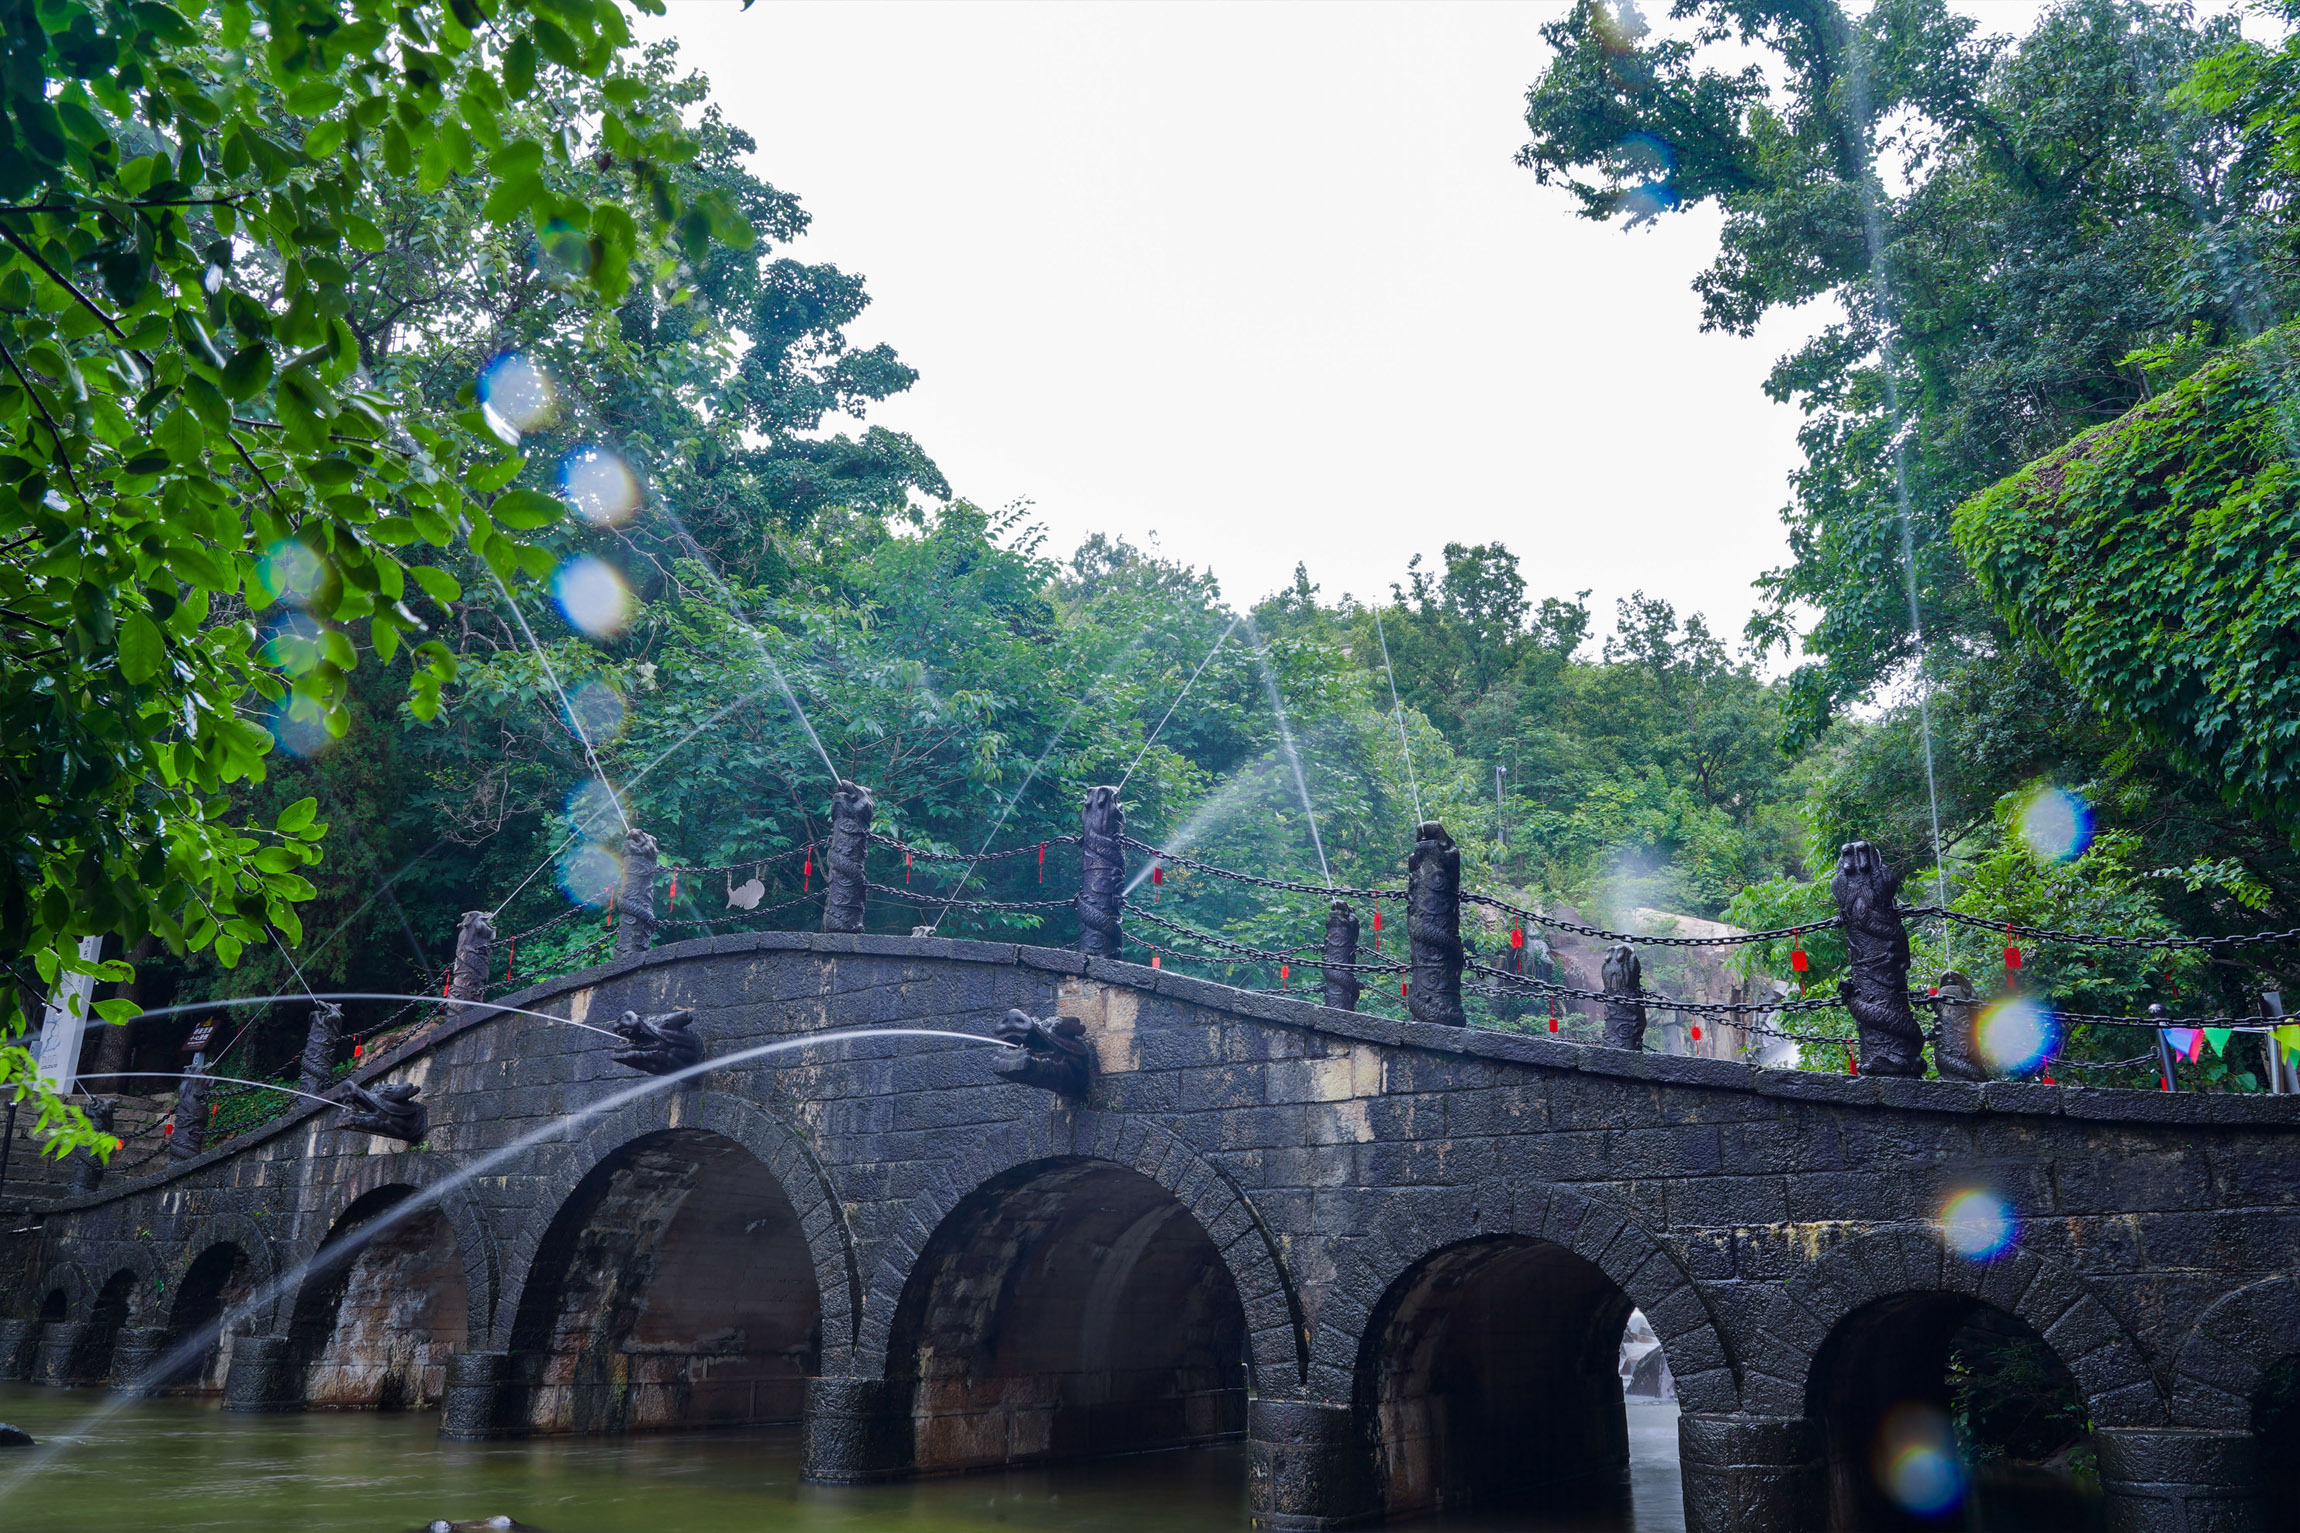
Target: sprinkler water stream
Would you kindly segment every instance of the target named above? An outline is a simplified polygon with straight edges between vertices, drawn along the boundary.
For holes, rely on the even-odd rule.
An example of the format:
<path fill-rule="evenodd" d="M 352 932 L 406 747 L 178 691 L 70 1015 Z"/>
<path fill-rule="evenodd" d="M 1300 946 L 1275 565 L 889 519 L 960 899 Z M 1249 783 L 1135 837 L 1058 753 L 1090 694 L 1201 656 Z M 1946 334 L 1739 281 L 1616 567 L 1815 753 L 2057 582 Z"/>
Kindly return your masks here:
<path fill-rule="evenodd" d="M 777 1040 L 647 1079 L 608 1095 L 564 1118 L 557 1118 L 484 1155 L 437 1182 L 418 1190 L 358 1227 L 357 1239 L 367 1242 L 530 1149 L 554 1139 L 567 1139 L 585 1121 L 714 1071 L 811 1045 L 847 1042 L 867 1038 L 935 1038 L 1000 1049 L 1012 1047 L 984 1036 L 939 1029 L 903 1028 L 862 1028 Z M 226 1333 L 298 1288 L 316 1264 L 337 1258 L 341 1248 L 324 1247 L 311 1258 L 262 1285 L 216 1320 L 213 1335 L 204 1326 L 154 1361 L 125 1391 L 112 1394 L 69 1433 L 50 1438 L 38 1448 L 11 1455 L 11 1472 L 0 1480 L 0 1504 L 35 1477 L 48 1463 L 137 1398 L 137 1394 L 175 1376 L 213 1345 L 213 1336 Z"/>
<path fill-rule="evenodd" d="M 1249 615 L 1245 620 L 1250 640 L 1253 644 L 1258 668 L 1274 713 L 1283 747 L 1305 815 L 1323 880 L 1330 887 L 1333 882 L 1322 845 L 1322 841 L 1290 724 L 1263 641 Z"/>
<path fill-rule="evenodd" d="M 1403 719 L 1402 710 L 1386 640 L 1380 609 L 1378 605 L 1372 609 L 1389 689 L 1392 696 L 1394 716 L 1409 781 L 1409 787 L 1414 805 L 1416 825 L 1420 824 L 1424 818 L 1411 752 Z"/>

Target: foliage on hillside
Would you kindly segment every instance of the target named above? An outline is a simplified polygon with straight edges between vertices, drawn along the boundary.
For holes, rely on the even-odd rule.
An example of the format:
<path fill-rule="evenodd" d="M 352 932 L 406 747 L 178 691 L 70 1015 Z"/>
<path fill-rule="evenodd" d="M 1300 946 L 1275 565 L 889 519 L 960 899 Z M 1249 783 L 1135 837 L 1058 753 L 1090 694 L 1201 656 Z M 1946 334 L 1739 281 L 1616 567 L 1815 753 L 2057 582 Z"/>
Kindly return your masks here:
<path fill-rule="evenodd" d="M 2285 327 L 2227 354 L 2113 423 L 2095 429 L 1967 502 L 1954 515 L 1955 542 L 1980 582 L 2021 635 L 2049 654 L 2089 703 L 2169 754 L 2181 767 L 2300 839 L 2300 530 L 2300 370 L 2295 331 Z"/>

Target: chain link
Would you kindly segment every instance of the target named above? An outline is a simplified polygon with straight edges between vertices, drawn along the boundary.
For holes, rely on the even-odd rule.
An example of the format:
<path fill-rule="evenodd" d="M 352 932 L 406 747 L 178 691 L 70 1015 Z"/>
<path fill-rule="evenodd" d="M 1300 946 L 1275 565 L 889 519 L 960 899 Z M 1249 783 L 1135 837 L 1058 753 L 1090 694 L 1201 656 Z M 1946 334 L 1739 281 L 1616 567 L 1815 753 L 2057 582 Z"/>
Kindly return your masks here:
<path fill-rule="evenodd" d="M 1402 962 L 1338 963 L 1326 961 L 1320 949 L 1306 947 L 1286 950 L 1258 948 L 1189 926 L 1147 909 L 1131 901 L 1123 901 L 1124 909 L 1133 915 L 1207 945 L 1262 963 L 1301 963 L 1305 965 L 1356 973 L 1395 973 L 1407 971 L 1411 966 Z"/>
<path fill-rule="evenodd" d="M 2029 938 L 2041 942 L 2115 948 L 2164 950 L 2187 950 L 2220 947 L 2300 943 L 2300 928 L 2271 932 L 2211 936 L 2149 937 L 2080 933 L 1987 919 L 1934 906 L 1896 906 L 1896 912 L 1905 917 L 1940 918 L 1971 928 Z"/>
<path fill-rule="evenodd" d="M 1118 838 L 1123 846 L 1153 857 L 1161 862 L 1258 887 L 1350 899 L 1403 901 L 1409 896 L 1405 889 L 1372 889 L 1333 885 L 1315 885 L 1254 875 L 1223 868 L 1183 854 L 1169 852 L 1132 837 L 1123 835 Z"/>
<path fill-rule="evenodd" d="M 922 907 L 1019 912 L 1076 908 L 1075 898 L 1029 901 L 1002 901 L 971 899 L 947 899 L 927 892 L 866 882 L 865 890 L 882 897 Z"/>
<path fill-rule="evenodd" d="M 901 852 L 921 860 L 978 865 L 1030 855 L 1044 846 L 1066 846 L 1080 844 L 1081 837 L 1067 835 L 1030 843 L 1008 850 L 970 854 L 952 851 L 939 851 L 907 844 L 892 836 L 873 831 L 865 833 L 870 843 Z"/>
<path fill-rule="evenodd" d="M 1548 915 L 1483 894 L 1465 891 L 1461 896 L 1462 903 L 1487 906 L 1519 917 L 1528 923 L 1601 940 L 1642 946 L 1687 948 L 1739 946 L 1788 938 L 1842 926 L 1842 917 L 1832 917 L 1795 926 L 1716 937 L 1682 937 L 1648 936 L 1614 931 Z"/>
<path fill-rule="evenodd" d="M 1643 991 L 1628 993 L 1586 990 L 1472 961 L 1467 962 L 1464 968 L 1547 994 L 1600 1002 L 1640 1004 L 1657 1009 L 1711 1015 L 1794 1014 L 1842 1007 L 1843 1003 L 1838 997 L 1814 997 L 1745 1003 L 1684 1001 Z"/>

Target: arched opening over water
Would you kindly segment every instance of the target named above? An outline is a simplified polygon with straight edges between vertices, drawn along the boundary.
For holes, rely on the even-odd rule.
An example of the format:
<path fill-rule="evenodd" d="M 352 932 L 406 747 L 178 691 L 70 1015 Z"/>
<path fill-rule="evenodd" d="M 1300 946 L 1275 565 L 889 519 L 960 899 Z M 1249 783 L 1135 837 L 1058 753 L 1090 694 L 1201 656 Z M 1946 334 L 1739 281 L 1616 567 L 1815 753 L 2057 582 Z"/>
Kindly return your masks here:
<path fill-rule="evenodd" d="M 905 1284 L 889 1341 L 888 1377 L 910 1423 L 912 1467 L 929 1472 L 1168 1449 L 1240 1437 L 1246 1428 L 1247 1329 L 1235 1282 L 1211 1240 L 1185 1205 L 1150 1178 L 1107 1161 L 1062 1158 L 1016 1168 L 984 1184 L 959 1203 L 938 1227 Z"/>
<path fill-rule="evenodd" d="M 512 1345 L 527 1393 L 526 1421 L 535 1432 L 594 1432 L 796 1421 L 803 1412 L 805 1380 L 819 1368 L 820 1300 L 812 1257 L 790 1198 L 747 1148 L 724 1135 L 676 1128 L 619 1147 L 588 1174 L 558 1211 L 538 1247 L 514 1321 Z"/>
<path fill-rule="evenodd" d="M 175 1392 L 220 1395 L 228 1371 L 235 1332 L 223 1326 L 224 1315 L 251 1295 L 256 1284 L 250 1262 L 240 1245 L 221 1241 L 204 1249 L 189 1266 L 170 1307 L 164 1354 L 171 1355 L 190 1344 L 190 1353 L 160 1384 Z"/>
<path fill-rule="evenodd" d="M 138 1274 L 130 1268 L 114 1272 L 102 1285 L 91 1307 L 87 1326 L 76 1342 L 66 1366 L 66 1382 L 76 1385 L 100 1385 L 109 1379 L 118 1340 L 128 1320 Z"/>
<path fill-rule="evenodd" d="M 1378 1504 L 1391 1517 L 1443 1511 L 1521 1512 L 1599 1526 L 1627 1517 L 1631 1448 L 1621 1368 L 1632 1302 L 1602 1269 L 1553 1242 L 1513 1235 L 1466 1240 L 1426 1256 L 1395 1281 L 1377 1305 L 1360 1343 L 1356 1407 L 1370 1439 Z M 1664 1370 L 1657 1344 L 1637 1354 L 1657 1379 Z"/>
<path fill-rule="evenodd" d="M 1894 1295 L 1857 1310 L 1837 1325 L 1816 1355 L 1807 1384 L 1807 1413 L 1822 1425 L 1828 1456 L 1829 1526 L 1840 1533 L 1889 1533 L 1893 1530 L 2036 1526 L 2078 1530 L 2100 1526 L 2100 1502 L 2092 1470 L 2091 1426 L 2081 1393 L 2064 1363 L 2031 1327 L 2009 1313 L 1962 1294 L 1924 1292 Z"/>
<path fill-rule="evenodd" d="M 2265 1371 L 2253 1396 L 2251 1427 L 2256 1436 L 2262 1472 L 2262 1533 L 2300 1533 L 2300 1353 L 2282 1358 Z"/>
<path fill-rule="evenodd" d="M 443 1392 L 446 1357 L 467 1344 L 469 1309 L 466 1281 L 453 1229 L 437 1207 L 427 1208 L 372 1235 L 372 1222 L 415 1192 L 413 1187 L 397 1185 L 375 1190 L 354 1202 L 335 1222 L 302 1283 L 290 1324 L 291 1355 L 308 1406 L 325 1409 L 427 1409 L 438 1405 Z"/>

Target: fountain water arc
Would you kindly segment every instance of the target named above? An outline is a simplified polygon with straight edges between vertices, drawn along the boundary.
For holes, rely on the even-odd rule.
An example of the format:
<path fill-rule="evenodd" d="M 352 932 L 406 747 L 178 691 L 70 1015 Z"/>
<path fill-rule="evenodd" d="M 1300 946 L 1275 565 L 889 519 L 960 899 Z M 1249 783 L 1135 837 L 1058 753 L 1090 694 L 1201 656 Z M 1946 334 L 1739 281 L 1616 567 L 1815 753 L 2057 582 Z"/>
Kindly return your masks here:
<path fill-rule="evenodd" d="M 407 1219 L 437 1205 L 450 1194 L 543 1143 L 567 1139 L 581 1123 L 708 1074 L 764 1057 L 817 1045 L 877 1038 L 935 1038 L 1020 1053 L 1019 1049 L 996 1039 L 943 1029 L 876 1027 L 848 1029 L 773 1041 L 647 1079 L 606 1096 L 571 1115 L 531 1131 L 393 1204 L 360 1227 L 361 1239 L 371 1240 Z M 12 1471 L 0 1479 L 1 1505 L 46 1465 L 136 1398 L 138 1392 L 174 1375 L 210 1344 L 204 1330 L 165 1352 L 124 1390 L 111 1394 L 71 1432 L 51 1439 L 27 1453 L 13 1456 Z M 219 1317 L 216 1325 L 226 1330 L 299 1287 L 323 1253 L 314 1256 L 264 1283 Z M 544 1015 L 505 1007 L 495 1009 L 537 1016 Z"/>

